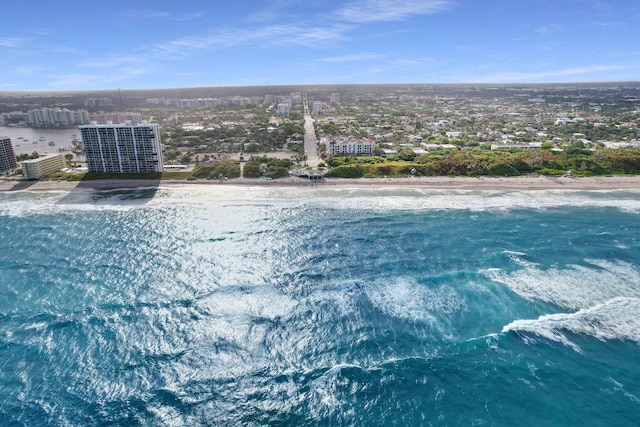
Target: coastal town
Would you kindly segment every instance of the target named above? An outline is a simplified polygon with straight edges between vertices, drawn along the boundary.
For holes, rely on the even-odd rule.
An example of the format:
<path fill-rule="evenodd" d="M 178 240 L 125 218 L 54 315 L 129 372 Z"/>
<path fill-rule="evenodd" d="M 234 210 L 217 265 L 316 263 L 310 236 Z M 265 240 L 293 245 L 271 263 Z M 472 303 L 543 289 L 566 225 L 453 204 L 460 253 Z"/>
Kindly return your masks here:
<path fill-rule="evenodd" d="M 640 85 L 635 83 L 593 84 L 519 85 L 365 85 L 347 86 L 207 88 L 173 90 L 54 94 L 0 93 L 0 173 L 14 179 L 83 179 L 89 173 L 134 174 L 164 173 L 175 179 L 221 179 L 225 178 L 276 179 L 293 176 L 309 179 L 379 177 L 442 176 L 599 175 L 640 173 Z M 32 142 L 40 148 L 51 132 L 73 129 L 71 139 L 50 142 L 44 152 L 33 150 L 24 137 L 14 135 L 25 129 L 44 133 Z"/>

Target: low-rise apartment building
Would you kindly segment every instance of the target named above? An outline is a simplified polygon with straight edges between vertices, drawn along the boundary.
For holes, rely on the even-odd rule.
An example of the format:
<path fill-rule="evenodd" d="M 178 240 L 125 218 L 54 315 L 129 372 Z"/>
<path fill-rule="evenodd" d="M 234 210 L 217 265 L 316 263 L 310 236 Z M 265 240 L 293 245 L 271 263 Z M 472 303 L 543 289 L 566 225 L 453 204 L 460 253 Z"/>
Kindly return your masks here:
<path fill-rule="evenodd" d="M 375 146 L 375 141 L 369 138 L 357 139 L 357 138 L 341 136 L 337 137 L 330 135 L 326 136 L 326 145 L 330 154 L 337 155 L 369 156 L 374 154 Z"/>
<path fill-rule="evenodd" d="M 38 179 L 45 177 L 66 167 L 66 162 L 63 154 L 53 153 L 34 159 L 28 160 L 21 162 L 21 165 L 25 179 Z"/>

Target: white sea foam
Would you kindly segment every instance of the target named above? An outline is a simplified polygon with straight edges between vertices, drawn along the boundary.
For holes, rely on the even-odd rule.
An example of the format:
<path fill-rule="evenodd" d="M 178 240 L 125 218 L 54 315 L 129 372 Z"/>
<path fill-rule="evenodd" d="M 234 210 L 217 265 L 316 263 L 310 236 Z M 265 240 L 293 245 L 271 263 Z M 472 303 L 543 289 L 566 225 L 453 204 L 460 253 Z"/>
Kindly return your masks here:
<path fill-rule="evenodd" d="M 508 273 L 500 269 L 485 270 L 484 274 L 492 280 L 504 285 L 517 294 L 526 299 L 544 301 L 577 312 L 544 315 L 535 320 L 517 320 L 505 326 L 503 332 L 513 331 L 521 334 L 526 341 L 531 339 L 525 334 L 532 334 L 567 345 L 577 351 L 582 350 L 567 337 L 567 333 L 591 336 L 601 340 L 623 339 L 640 343 L 640 271 L 632 264 L 620 261 L 613 262 L 605 260 L 587 260 L 588 265 L 570 265 L 565 268 L 540 269 L 534 264 L 522 263 L 517 259 L 513 261 L 526 267 L 520 270 Z"/>
<path fill-rule="evenodd" d="M 552 314 L 542 316 L 535 320 L 517 320 L 507 325 L 502 329 L 503 333 L 512 331 L 521 334 L 532 334 L 567 345 L 577 351 L 581 351 L 580 347 L 571 341 L 567 334 L 591 336 L 603 341 L 608 340 L 627 340 L 640 343 L 640 298 L 634 298 L 618 297 L 601 304 L 569 314 Z"/>
<path fill-rule="evenodd" d="M 441 286 L 433 288 L 417 283 L 414 279 L 400 277 L 389 281 L 381 280 L 371 283 L 352 282 L 344 283 L 315 291 L 310 297 L 312 303 L 330 304 L 337 308 L 337 316 L 349 316 L 353 321 L 369 315 L 362 312 L 363 308 L 360 304 L 364 301 L 370 303 L 372 309 L 378 310 L 391 318 L 401 319 L 407 321 L 427 323 L 440 330 L 448 330 L 441 323 L 448 316 L 462 309 L 464 305 L 464 299 L 450 286 Z"/>
<path fill-rule="evenodd" d="M 245 286 L 237 287 L 235 286 L 223 287 L 209 295 L 198 300 L 197 305 L 201 310 L 212 316 L 217 317 L 233 318 L 238 316 L 247 317 L 268 319 L 272 320 L 290 315 L 297 305 L 296 301 L 283 294 L 273 287 L 259 285 L 261 286 Z"/>
<path fill-rule="evenodd" d="M 604 260 L 586 260 L 591 265 L 570 265 L 565 268 L 540 269 L 534 264 L 529 265 L 522 269 L 509 273 L 499 269 L 487 269 L 482 272 L 490 279 L 506 286 L 512 291 L 524 298 L 531 300 L 540 300 L 566 308 L 576 310 L 590 307 L 618 297 L 633 297 L 640 298 L 640 271 L 632 264 L 620 261 L 613 262 Z"/>
<path fill-rule="evenodd" d="M 614 192 L 610 191 L 539 190 L 533 191 L 512 191 L 444 190 L 393 188 L 359 188 L 355 189 L 343 188 L 321 188 L 313 191 L 303 188 L 288 188 L 286 189 L 274 189 L 269 193 L 269 197 L 282 200 L 293 199 L 315 206 L 334 209 L 399 210 L 441 210 L 445 209 L 478 211 L 507 211 L 515 209 L 533 209 L 540 210 L 563 207 L 617 208 L 630 213 L 640 213 L 640 192 L 631 190 Z"/>
<path fill-rule="evenodd" d="M 149 191 L 149 188 L 98 191 L 46 192 L 22 192 L 0 194 L 0 216 L 20 216 L 66 210 L 87 210 L 126 209 L 140 207 L 154 208 L 170 206 L 178 203 L 198 207 L 218 207 L 229 204 L 242 205 L 268 204 L 272 206 L 283 208 L 307 207 L 333 209 L 353 209 L 378 211 L 395 210 L 441 210 L 445 209 L 479 211 L 506 211 L 516 209 L 548 209 L 562 207 L 616 208 L 631 213 L 640 213 L 640 192 L 632 190 L 618 191 L 586 191 L 564 190 L 508 191 L 444 190 L 391 187 L 387 188 L 281 187 L 197 186 L 159 187 L 153 197 L 141 200 L 130 196 L 136 192 Z"/>

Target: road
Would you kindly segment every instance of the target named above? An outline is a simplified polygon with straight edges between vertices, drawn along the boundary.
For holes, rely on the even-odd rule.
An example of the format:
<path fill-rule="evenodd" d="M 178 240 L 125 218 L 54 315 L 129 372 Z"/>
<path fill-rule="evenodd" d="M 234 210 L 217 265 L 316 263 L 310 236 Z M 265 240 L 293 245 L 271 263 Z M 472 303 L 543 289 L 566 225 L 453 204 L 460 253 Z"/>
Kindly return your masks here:
<path fill-rule="evenodd" d="M 314 126 L 314 121 L 309 111 L 306 93 L 303 96 L 304 118 L 304 127 L 305 131 L 304 138 L 304 150 L 307 158 L 306 162 L 308 166 L 315 168 L 322 162 L 318 152 L 318 146 Z"/>

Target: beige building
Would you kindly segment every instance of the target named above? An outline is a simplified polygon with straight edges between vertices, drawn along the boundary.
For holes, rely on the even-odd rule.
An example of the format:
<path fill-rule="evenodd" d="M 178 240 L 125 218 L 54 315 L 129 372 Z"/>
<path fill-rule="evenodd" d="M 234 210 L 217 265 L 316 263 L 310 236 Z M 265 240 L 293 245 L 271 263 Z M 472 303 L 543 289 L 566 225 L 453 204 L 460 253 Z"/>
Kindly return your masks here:
<path fill-rule="evenodd" d="M 36 159 L 28 160 L 21 162 L 21 167 L 22 167 L 25 179 L 39 179 L 47 176 L 66 167 L 66 162 L 63 154 L 49 154 Z"/>

